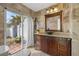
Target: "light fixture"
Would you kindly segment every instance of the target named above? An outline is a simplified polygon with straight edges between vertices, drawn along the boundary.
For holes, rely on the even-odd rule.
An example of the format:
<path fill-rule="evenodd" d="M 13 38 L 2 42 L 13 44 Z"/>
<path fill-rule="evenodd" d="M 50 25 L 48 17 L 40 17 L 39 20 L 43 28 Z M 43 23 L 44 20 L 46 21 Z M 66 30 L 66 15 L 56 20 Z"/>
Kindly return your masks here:
<path fill-rule="evenodd" d="M 51 8 L 47 9 L 46 13 L 49 14 L 53 13 L 58 11 L 58 8 L 54 7 L 56 8 Z"/>

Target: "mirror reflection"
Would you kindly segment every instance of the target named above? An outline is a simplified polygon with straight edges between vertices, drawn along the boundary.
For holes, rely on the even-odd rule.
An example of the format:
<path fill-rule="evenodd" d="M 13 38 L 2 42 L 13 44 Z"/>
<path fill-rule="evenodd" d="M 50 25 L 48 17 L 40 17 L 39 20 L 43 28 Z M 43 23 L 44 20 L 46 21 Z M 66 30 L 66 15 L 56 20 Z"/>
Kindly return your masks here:
<path fill-rule="evenodd" d="M 47 22 L 47 29 L 52 30 L 57 30 L 55 29 L 60 30 L 60 16 L 56 16 L 54 17 L 46 18 L 48 19 Z"/>
<path fill-rule="evenodd" d="M 51 14 L 45 15 L 45 30 L 48 31 L 62 31 L 62 11 L 59 12 L 58 12 Z"/>

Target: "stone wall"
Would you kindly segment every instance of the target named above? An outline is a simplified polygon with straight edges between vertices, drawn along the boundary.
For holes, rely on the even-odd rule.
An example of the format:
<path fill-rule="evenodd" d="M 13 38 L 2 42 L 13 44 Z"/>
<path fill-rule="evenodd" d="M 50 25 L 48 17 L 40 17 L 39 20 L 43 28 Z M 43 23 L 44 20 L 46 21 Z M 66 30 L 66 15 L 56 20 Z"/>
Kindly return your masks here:
<path fill-rule="evenodd" d="M 72 44 L 72 55 L 79 56 L 79 3 L 75 3 L 77 4 L 72 4 L 72 39 L 73 37 Z"/>
<path fill-rule="evenodd" d="M 59 11 L 62 10 L 63 10 L 63 14 L 62 18 L 63 16 L 62 24 L 62 28 L 63 32 L 71 32 L 71 30 L 70 25 L 71 27 L 70 23 L 70 19 L 69 21 L 70 15 L 70 8 L 69 4 L 58 4 L 54 6 L 50 6 L 53 7 L 57 7 Z M 36 13 L 37 17 L 38 22 L 39 20 L 40 25 L 37 26 L 37 28 L 45 30 L 45 19 L 46 9 L 44 9 Z"/>
<path fill-rule="evenodd" d="M 3 4 L 5 3 L 0 3 L 0 45 L 3 45 L 4 43 L 4 17 L 5 19 L 4 14 L 5 10 L 7 10 L 12 11 L 25 16 L 32 16 L 30 17 L 34 18 L 34 12 L 30 9 L 23 5 L 19 3 L 7 3 Z"/>
<path fill-rule="evenodd" d="M 3 14 L 4 10 L 3 7 L 0 6 L 0 44 L 1 46 L 4 42 L 3 43 L 4 39 L 4 20 L 3 22 L 4 16 L 3 17 L 4 12 Z"/>
<path fill-rule="evenodd" d="M 5 8 L 7 8 L 7 10 L 13 11 L 18 13 L 21 14 L 25 15 L 26 17 L 26 15 L 29 16 L 33 16 L 34 14 L 34 12 L 30 9 L 23 5 L 19 3 L 0 3 L 1 6 Z"/>

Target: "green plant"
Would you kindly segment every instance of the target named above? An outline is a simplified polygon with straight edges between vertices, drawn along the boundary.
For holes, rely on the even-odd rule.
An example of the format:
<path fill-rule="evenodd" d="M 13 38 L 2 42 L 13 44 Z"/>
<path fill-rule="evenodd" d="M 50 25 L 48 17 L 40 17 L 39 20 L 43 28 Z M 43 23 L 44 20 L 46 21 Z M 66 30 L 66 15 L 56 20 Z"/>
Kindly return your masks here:
<path fill-rule="evenodd" d="M 11 36 L 7 36 L 7 39 L 12 39 L 12 37 Z"/>
<path fill-rule="evenodd" d="M 21 41 L 21 37 L 16 37 L 15 41 L 16 43 L 20 43 Z"/>

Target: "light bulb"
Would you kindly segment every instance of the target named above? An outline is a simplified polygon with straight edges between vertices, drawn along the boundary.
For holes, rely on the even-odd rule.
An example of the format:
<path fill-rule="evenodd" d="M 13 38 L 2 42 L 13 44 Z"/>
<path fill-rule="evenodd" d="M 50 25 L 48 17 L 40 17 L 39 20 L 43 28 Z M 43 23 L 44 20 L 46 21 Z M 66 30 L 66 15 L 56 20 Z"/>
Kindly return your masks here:
<path fill-rule="evenodd" d="M 56 8 L 54 8 L 54 11 L 57 12 L 59 10 Z"/>
<path fill-rule="evenodd" d="M 45 11 L 48 13 L 49 13 L 49 10 Z"/>
<path fill-rule="evenodd" d="M 50 13 L 53 13 L 53 9 L 50 9 Z"/>

